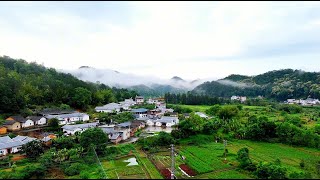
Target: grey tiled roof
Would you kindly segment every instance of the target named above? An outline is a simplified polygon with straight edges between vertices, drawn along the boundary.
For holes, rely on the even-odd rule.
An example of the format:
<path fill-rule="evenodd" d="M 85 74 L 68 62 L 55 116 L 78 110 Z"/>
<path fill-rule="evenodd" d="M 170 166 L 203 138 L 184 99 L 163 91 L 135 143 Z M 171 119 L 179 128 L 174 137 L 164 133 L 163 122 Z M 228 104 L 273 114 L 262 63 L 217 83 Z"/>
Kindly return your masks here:
<path fill-rule="evenodd" d="M 131 111 L 136 113 L 137 112 L 142 112 L 140 113 L 144 112 L 147 112 L 149 110 L 144 108 L 140 108 L 138 109 L 132 109 Z"/>
<path fill-rule="evenodd" d="M 42 118 L 44 117 L 42 116 L 28 116 L 27 119 L 29 119 L 33 121 L 38 121 Z"/>
<path fill-rule="evenodd" d="M 120 135 L 120 133 L 115 133 L 111 136 L 110 140 L 116 140 Z"/>
<path fill-rule="evenodd" d="M 177 122 L 178 118 L 176 117 L 163 116 L 159 119 L 155 121 L 157 122 L 170 123 L 174 121 L 175 122 Z"/>
<path fill-rule="evenodd" d="M 92 123 L 79 124 L 71 125 L 65 125 L 60 128 L 62 128 L 66 130 L 70 130 L 72 131 L 78 128 L 82 129 L 86 128 L 95 127 L 99 124 L 96 122 Z"/>
<path fill-rule="evenodd" d="M 19 122 L 23 123 L 27 121 L 28 120 L 21 116 L 10 116 L 11 118 L 18 122 Z"/>
<path fill-rule="evenodd" d="M 12 139 L 8 136 L 2 136 L 4 137 L 0 137 L 0 143 L 3 143 L 12 141 Z"/>
<path fill-rule="evenodd" d="M 3 125 L 12 125 L 17 122 L 14 120 L 6 120 Z M 19 121 L 18 123 L 20 123 Z"/>
<path fill-rule="evenodd" d="M 116 126 L 124 127 L 127 127 L 131 125 L 131 122 L 130 121 L 126 121 L 128 122 L 121 123 Z"/>

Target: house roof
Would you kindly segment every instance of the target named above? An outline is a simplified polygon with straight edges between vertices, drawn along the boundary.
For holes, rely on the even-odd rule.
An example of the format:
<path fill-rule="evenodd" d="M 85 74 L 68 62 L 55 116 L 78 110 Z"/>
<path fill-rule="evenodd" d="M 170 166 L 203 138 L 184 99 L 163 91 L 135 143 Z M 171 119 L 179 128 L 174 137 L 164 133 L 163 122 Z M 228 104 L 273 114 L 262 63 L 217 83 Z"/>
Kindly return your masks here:
<path fill-rule="evenodd" d="M 120 133 L 116 133 L 112 134 L 112 135 L 110 139 L 111 140 L 116 140 L 120 135 Z"/>
<path fill-rule="evenodd" d="M 49 137 L 44 137 L 42 140 L 42 141 L 47 142 L 51 140 L 51 138 Z"/>
<path fill-rule="evenodd" d="M 4 137 L 2 137 L 0 144 L 0 149 L 12 148 L 13 147 L 21 146 L 25 144 L 26 144 L 31 141 L 36 140 L 36 138 L 32 138 L 27 136 L 18 136 L 12 139 L 8 136 Z"/>
<path fill-rule="evenodd" d="M 78 112 L 74 110 L 63 110 L 50 108 L 46 108 L 39 112 L 39 114 L 47 115 L 51 114 L 54 115 L 65 114 Z"/>
<path fill-rule="evenodd" d="M 150 119 L 149 117 L 137 117 L 136 120 L 141 121 L 146 121 Z"/>
<path fill-rule="evenodd" d="M 120 109 L 121 105 L 117 103 L 111 103 L 107 104 L 103 106 L 98 106 L 94 109 L 99 110 L 111 110 Z"/>
<path fill-rule="evenodd" d="M 72 113 L 70 114 L 65 114 L 57 115 L 57 118 L 65 118 L 78 117 L 82 117 L 89 114 L 84 113 Z"/>
<path fill-rule="evenodd" d="M 131 126 L 132 123 L 130 121 L 126 121 L 128 122 L 121 123 L 116 126 L 124 127 L 128 127 Z"/>
<path fill-rule="evenodd" d="M 14 141 L 21 141 L 25 143 L 25 144 L 31 141 L 36 140 L 36 138 L 34 138 L 26 136 L 21 136 L 19 135 L 12 139 Z"/>
<path fill-rule="evenodd" d="M 6 120 L 3 125 L 12 125 L 18 121 L 12 120 Z M 19 121 L 18 123 L 20 123 Z"/>
<path fill-rule="evenodd" d="M 0 143 L 12 142 L 12 139 L 8 136 L 2 136 L 4 137 L 0 137 Z"/>
<path fill-rule="evenodd" d="M 166 123 L 177 122 L 178 118 L 177 117 L 163 116 L 159 119 L 155 121 L 157 122 L 161 122 Z"/>
<path fill-rule="evenodd" d="M 28 120 L 21 116 L 11 116 L 8 118 L 11 118 L 18 122 L 19 122 L 23 123 L 27 121 Z"/>
<path fill-rule="evenodd" d="M 21 146 L 25 143 L 23 143 L 20 141 L 11 141 L 13 142 L 0 143 L 0 149 L 12 148 L 13 147 Z"/>
<path fill-rule="evenodd" d="M 100 128 L 107 134 L 115 133 L 116 132 L 113 127 L 109 127 L 107 128 Z"/>
<path fill-rule="evenodd" d="M 134 98 L 139 99 L 143 99 L 145 97 L 141 96 L 137 96 Z"/>
<path fill-rule="evenodd" d="M 27 119 L 29 119 L 33 121 L 38 121 L 42 118 L 44 117 L 42 116 L 28 116 Z"/>
<path fill-rule="evenodd" d="M 93 127 L 95 127 L 99 124 L 96 122 L 92 123 L 79 124 L 71 125 L 65 125 L 60 128 L 63 128 L 64 130 L 68 130 L 72 131 L 79 128 L 80 129 L 88 128 Z"/>
<path fill-rule="evenodd" d="M 144 108 L 143 108 L 140 108 L 136 109 L 132 109 L 131 112 L 140 113 L 146 112 L 149 110 Z"/>

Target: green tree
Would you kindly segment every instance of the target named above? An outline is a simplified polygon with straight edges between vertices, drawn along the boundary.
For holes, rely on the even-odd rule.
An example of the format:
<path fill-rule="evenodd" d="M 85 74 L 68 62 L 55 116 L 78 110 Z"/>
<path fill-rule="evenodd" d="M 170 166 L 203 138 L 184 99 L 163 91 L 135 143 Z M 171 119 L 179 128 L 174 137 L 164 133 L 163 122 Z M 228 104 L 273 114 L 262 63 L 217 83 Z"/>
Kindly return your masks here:
<path fill-rule="evenodd" d="M 257 167 L 257 169 L 255 173 L 258 179 L 286 179 L 286 168 L 279 166 L 281 165 L 276 165 L 272 163 L 270 163 L 260 162 Z"/>
<path fill-rule="evenodd" d="M 74 90 L 74 93 L 72 97 L 72 104 L 77 108 L 85 109 L 84 108 L 88 105 L 90 104 L 92 99 L 91 96 L 92 93 L 88 90 L 82 87 L 79 87 Z"/>
<path fill-rule="evenodd" d="M 50 119 L 48 121 L 48 125 L 51 130 L 59 130 L 59 120 L 55 118 Z"/>
<path fill-rule="evenodd" d="M 28 142 L 29 143 L 23 145 L 22 148 L 22 152 L 26 153 L 26 155 L 28 158 L 35 159 L 39 157 L 39 155 L 43 153 L 44 152 L 44 148 L 42 143 L 41 142 L 37 140 L 32 140 L 34 141 Z"/>
<path fill-rule="evenodd" d="M 255 169 L 255 167 L 252 162 L 250 158 L 249 157 L 249 149 L 245 147 L 246 148 L 241 148 L 237 153 L 237 160 L 238 160 L 240 164 L 239 165 L 240 168 L 247 170 L 254 171 Z"/>
<path fill-rule="evenodd" d="M 103 153 L 104 150 L 108 141 L 108 137 L 106 133 L 105 134 L 101 128 L 90 128 L 81 133 L 80 138 L 80 144 L 83 148 L 88 149 L 92 144 L 97 149 L 97 153 Z"/>

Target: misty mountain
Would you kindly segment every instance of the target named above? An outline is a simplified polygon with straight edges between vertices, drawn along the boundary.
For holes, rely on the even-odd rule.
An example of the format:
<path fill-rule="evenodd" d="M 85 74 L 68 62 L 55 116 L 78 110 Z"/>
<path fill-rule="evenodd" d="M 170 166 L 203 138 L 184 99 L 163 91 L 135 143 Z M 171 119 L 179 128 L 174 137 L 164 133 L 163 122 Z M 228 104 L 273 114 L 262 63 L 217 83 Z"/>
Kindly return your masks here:
<path fill-rule="evenodd" d="M 80 68 L 73 70 L 61 70 L 61 71 L 69 73 L 78 78 L 84 81 L 103 83 L 109 86 L 120 88 L 126 88 L 136 90 L 139 94 L 148 96 L 152 95 L 153 96 L 160 96 L 167 92 L 174 93 L 186 92 L 189 90 L 191 90 L 198 85 L 204 82 L 204 80 L 196 79 L 198 80 L 188 81 L 181 78 L 182 77 L 175 76 L 170 79 L 161 79 L 157 77 L 153 76 L 139 76 L 134 74 L 119 72 L 114 70 L 108 69 L 99 69 L 87 66 L 81 66 Z"/>
<path fill-rule="evenodd" d="M 279 100 L 285 100 L 289 98 L 308 98 L 306 97 L 320 98 L 320 72 L 306 72 L 299 70 L 285 69 L 280 70 L 276 70 L 267 72 L 256 76 L 252 76 L 236 75 L 234 74 L 222 79 L 216 81 L 206 82 L 194 88 L 191 92 L 201 94 L 212 96 L 223 97 L 230 97 L 233 95 L 239 95 L 244 96 L 255 97 L 261 95 L 265 97 L 272 98 Z"/>

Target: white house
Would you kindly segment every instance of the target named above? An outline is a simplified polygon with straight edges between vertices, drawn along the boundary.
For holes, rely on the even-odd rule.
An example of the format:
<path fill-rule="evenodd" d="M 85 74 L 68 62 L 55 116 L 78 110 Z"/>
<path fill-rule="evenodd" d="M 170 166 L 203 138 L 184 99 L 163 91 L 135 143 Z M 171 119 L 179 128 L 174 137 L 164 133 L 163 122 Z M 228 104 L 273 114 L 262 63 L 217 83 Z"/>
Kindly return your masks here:
<path fill-rule="evenodd" d="M 135 97 L 136 104 L 143 104 L 144 102 L 144 97 L 142 96 L 136 96 L 136 99 Z"/>
<path fill-rule="evenodd" d="M 156 104 L 160 102 L 156 99 L 149 98 L 147 103 L 150 104 Z"/>
<path fill-rule="evenodd" d="M 160 119 L 156 120 L 155 121 L 155 125 L 158 126 L 163 126 L 170 127 L 179 123 L 179 119 L 176 117 L 166 116 L 162 116 Z"/>
<path fill-rule="evenodd" d="M 74 123 L 78 121 L 88 121 L 89 119 L 89 115 L 85 113 L 73 113 L 69 114 L 62 114 L 53 116 L 50 118 L 57 118 L 59 120 L 59 124 L 62 125 L 66 124 L 70 124 Z"/>
<path fill-rule="evenodd" d="M 92 128 L 97 127 L 98 123 L 99 122 L 96 122 L 92 123 L 81 124 L 69 125 L 65 125 L 60 128 L 62 128 L 64 133 L 68 135 L 73 135 L 77 132 L 82 132 L 90 128 Z"/>
<path fill-rule="evenodd" d="M 115 111 L 116 112 L 120 112 L 121 105 L 117 103 L 110 103 L 108 104 L 107 104 L 103 106 L 99 106 L 95 108 L 96 112 L 102 112 L 111 113 Z"/>
<path fill-rule="evenodd" d="M 243 102 L 245 102 L 247 98 L 244 96 L 233 96 L 232 95 L 231 100 L 237 100 Z"/>
<path fill-rule="evenodd" d="M 208 119 L 209 117 L 205 114 L 201 112 L 196 112 L 194 113 L 202 118 L 204 118 Z"/>
<path fill-rule="evenodd" d="M 132 109 L 131 112 L 133 112 L 135 116 L 135 117 L 139 118 L 143 117 L 147 117 L 148 113 L 148 109 L 142 108 L 138 108 L 140 109 Z"/>
<path fill-rule="evenodd" d="M 13 120 L 20 123 L 22 128 L 25 128 L 34 126 L 34 122 L 31 120 L 29 120 L 21 116 L 11 116 L 5 120 Z"/>
<path fill-rule="evenodd" d="M 46 118 L 41 116 L 28 116 L 27 118 L 28 120 L 32 120 L 34 123 L 34 125 L 42 125 L 46 124 Z"/>
<path fill-rule="evenodd" d="M 25 136 L 18 136 L 12 139 L 8 136 L 4 136 L 6 137 L 0 137 L 0 156 L 5 155 L 12 153 L 15 153 L 19 152 L 22 146 L 23 145 L 31 141 L 36 140 L 36 138 L 32 138 Z"/>

